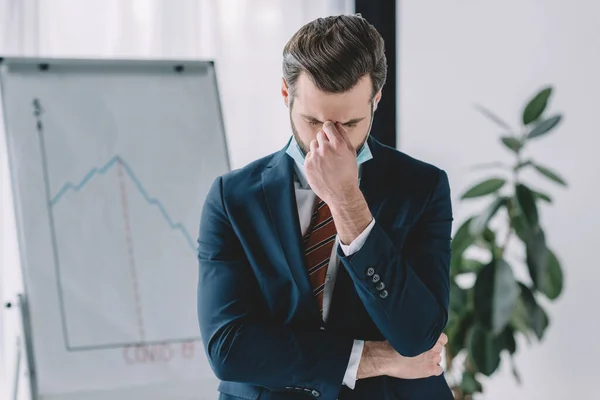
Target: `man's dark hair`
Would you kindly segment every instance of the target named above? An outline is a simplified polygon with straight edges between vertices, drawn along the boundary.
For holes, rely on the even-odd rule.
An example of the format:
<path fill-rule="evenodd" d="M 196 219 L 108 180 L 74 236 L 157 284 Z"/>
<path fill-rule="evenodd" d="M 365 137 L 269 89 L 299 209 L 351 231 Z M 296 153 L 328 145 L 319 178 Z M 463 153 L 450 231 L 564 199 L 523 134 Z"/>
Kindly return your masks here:
<path fill-rule="evenodd" d="M 329 93 L 343 93 L 354 87 L 358 80 L 365 75 L 369 74 L 373 83 L 373 98 L 386 82 L 387 66 L 383 39 L 377 30 L 361 16 L 357 15 L 342 15 L 316 19 L 306 24 L 295 33 L 285 46 L 283 52 L 283 77 L 287 82 L 292 102 L 295 92 L 295 84 L 302 71 L 306 72 L 318 89 Z"/>

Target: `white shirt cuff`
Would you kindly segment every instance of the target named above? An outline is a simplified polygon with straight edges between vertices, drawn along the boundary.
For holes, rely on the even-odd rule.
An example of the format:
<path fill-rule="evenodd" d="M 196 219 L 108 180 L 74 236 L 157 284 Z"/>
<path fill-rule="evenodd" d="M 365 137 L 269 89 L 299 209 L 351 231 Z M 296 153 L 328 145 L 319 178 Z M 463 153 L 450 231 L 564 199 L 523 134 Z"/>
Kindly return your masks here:
<path fill-rule="evenodd" d="M 358 370 L 362 355 L 364 344 L 364 340 L 355 340 L 353 345 L 349 362 L 346 372 L 343 379 L 343 384 L 349 388 L 354 390 L 357 377 Z"/>
<path fill-rule="evenodd" d="M 346 257 L 352 255 L 357 252 L 362 248 L 372 229 L 375 223 L 374 217 L 371 222 L 359 236 L 353 241 L 349 245 L 345 245 L 340 242 L 341 248 Z"/>

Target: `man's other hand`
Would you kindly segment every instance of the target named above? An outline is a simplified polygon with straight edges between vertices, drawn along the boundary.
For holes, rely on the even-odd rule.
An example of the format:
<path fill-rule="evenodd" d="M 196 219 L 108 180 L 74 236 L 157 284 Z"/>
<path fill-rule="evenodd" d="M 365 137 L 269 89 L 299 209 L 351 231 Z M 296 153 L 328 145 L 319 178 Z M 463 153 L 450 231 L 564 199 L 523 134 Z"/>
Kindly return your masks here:
<path fill-rule="evenodd" d="M 424 378 L 432 376 L 438 376 L 443 373 L 443 369 L 440 365 L 442 357 L 442 351 L 448 340 L 446 335 L 442 334 L 432 349 L 415 357 L 405 357 L 396 352 L 388 341 L 380 342 L 371 341 L 365 342 L 363 353 L 357 375 L 357 379 L 362 379 L 371 377 L 384 375 L 398 378 L 409 379 L 415 379 Z"/>

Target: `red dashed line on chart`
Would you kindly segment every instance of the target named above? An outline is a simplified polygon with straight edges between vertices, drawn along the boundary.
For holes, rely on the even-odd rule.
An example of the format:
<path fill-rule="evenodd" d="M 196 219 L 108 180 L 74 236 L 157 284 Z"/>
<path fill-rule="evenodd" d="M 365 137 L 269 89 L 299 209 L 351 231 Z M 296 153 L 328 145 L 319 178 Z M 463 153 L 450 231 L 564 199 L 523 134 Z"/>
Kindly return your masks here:
<path fill-rule="evenodd" d="M 137 320 L 141 341 L 144 341 L 145 335 L 139 287 L 134 251 L 132 234 L 128 206 L 127 196 L 125 184 L 123 177 L 123 167 L 121 162 L 117 162 L 118 166 L 118 173 L 120 185 L 121 198 L 127 245 L 131 276 L 132 276 L 132 281 Z"/>

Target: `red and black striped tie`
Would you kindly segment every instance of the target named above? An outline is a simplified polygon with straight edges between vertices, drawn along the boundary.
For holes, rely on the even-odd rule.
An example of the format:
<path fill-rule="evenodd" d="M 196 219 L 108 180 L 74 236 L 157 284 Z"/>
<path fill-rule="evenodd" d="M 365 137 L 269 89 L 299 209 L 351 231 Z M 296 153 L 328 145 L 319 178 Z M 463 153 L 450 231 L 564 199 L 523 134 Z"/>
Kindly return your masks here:
<path fill-rule="evenodd" d="M 304 237 L 305 259 L 312 288 L 322 315 L 323 309 L 323 296 L 328 266 L 337 232 L 330 210 L 327 204 L 317 197 L 314 211 L 311 220 L 309 229 Z"/>

